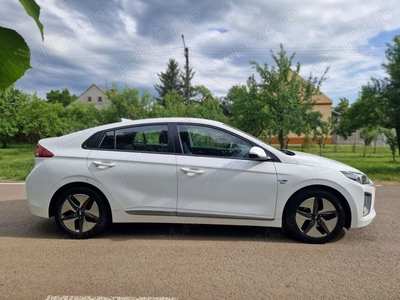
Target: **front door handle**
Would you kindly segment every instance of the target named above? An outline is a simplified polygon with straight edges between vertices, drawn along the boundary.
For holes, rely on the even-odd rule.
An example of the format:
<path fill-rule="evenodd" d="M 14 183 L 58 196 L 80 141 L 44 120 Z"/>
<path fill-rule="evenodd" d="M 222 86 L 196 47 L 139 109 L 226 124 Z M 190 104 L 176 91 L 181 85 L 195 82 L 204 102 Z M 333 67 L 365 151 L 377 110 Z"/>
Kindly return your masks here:
<path fill-rule="evenodd" d="M 206 171 L 202 170 L 195 169 L 185 168 L 181 168 L 182 171 L 186 173 L 186 175 L 190 176 L 194 176 L 196 174 L 200 175 L 204 173 Z"/>
<path fill-rule="evenodd" d="M 95 164 L 97 168 L 102 169 L 110 168 L 115 166 L 115 164 L 114 163 L 106 162 L 93 161 L 93 164 Z"/>

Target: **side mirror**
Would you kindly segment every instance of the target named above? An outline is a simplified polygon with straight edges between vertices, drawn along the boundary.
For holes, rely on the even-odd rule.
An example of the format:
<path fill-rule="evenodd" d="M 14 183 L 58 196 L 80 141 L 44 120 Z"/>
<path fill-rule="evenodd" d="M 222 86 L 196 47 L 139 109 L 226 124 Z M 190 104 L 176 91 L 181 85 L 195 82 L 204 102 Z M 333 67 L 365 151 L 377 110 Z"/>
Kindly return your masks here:
<path fill-rule="evenodd" d="M 249 158 L 255 158 L 261 160 L 269 160 L 270 158 L 265 152 L 262 148 L 255 146 L 251 148 L 249 152 Z"/>

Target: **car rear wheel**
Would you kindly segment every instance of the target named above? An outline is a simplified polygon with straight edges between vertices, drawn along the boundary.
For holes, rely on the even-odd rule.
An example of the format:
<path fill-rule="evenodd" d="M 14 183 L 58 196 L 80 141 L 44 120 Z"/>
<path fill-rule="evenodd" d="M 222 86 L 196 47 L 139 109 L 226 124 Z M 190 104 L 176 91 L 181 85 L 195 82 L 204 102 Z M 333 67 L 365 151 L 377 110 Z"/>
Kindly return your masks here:
<path fill-rule="evenodd" d="M 108 210 L 104 200 L 98 193 L 88 188 L 82 188 L 72 188 L 63 193 L 57 200 L 55 207 L 55 220 L 60 229 L 72 238 L 79 239 L 89 238 L 95 236 L 106 228 L 110 220 Z"/>
<path fill-rule="evenodd" d="M 345 221 L 345 213 L 338 198 L 331 193 L 320 189 L 314 190 L 306 190 L 295 196 L 290 202 L 286 208 L 283 217 L 283 229 L 299 241 L 310 243 L 320 244 L 328 242 L 335 238 L 343 229 Z"/>

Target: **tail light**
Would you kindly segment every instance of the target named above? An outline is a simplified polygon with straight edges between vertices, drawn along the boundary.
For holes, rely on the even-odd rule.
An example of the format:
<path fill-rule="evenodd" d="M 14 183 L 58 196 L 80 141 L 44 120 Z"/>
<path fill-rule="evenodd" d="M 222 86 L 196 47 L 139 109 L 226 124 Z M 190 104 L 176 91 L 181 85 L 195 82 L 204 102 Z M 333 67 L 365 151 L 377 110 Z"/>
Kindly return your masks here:
<path fill-rule="evenodd" d="M 37 148 L 35 152 L 35 157 L 53 157 L 54 155 L 53 153 L 39 144 L 38 143 Z"/>

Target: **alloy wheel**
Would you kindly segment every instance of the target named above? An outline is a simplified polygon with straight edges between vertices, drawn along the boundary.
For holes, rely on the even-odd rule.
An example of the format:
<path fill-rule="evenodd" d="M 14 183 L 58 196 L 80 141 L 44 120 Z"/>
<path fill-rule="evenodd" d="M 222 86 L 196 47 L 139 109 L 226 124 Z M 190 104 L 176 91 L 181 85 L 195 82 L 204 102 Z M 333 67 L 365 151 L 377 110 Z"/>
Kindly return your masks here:
<path fill-rule="evenodd" d="M 96 226 L 99 221 L 100 217 L 100 211 L 98 205 L 94 199 L 88 195 L 84 194 L 71 194 L 65 199 L 60 208 L 60 220 L 63 226 L 72 233 L 81 234 L 90 230 Z"/>
<path fill-rule="evenodd" d="M 338 212 L 334 205 L 328 200 L 322 197 L 313 197 L 305 200 L 297 207 L 295 218 L 297 227 L 298 227 L 302 234 L 314 238 L 318 238 L 329 235 L 336 227 L 338 223 Z"/>

